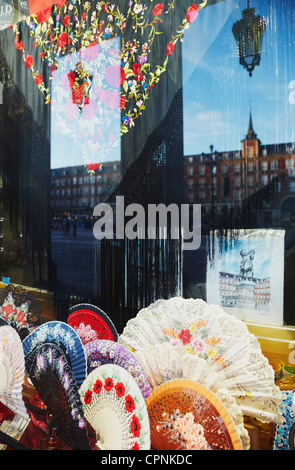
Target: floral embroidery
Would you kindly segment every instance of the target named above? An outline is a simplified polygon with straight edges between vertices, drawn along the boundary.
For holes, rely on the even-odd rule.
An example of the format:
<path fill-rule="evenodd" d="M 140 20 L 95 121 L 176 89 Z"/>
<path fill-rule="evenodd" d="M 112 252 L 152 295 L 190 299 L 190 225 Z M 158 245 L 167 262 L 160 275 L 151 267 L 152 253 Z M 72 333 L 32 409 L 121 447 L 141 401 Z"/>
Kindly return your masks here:
<path fill-rule="evenodd" d="M 92 394 L 91 390 L 87 390 L 84 396 L 84 403 L 87 405 L 91 403 L 92 399 Z"/>
<path fill-rule="evenodd" d="M 120 382 L 115 385 L 115 387 L 116 393 L 119 398 L 122 398 L 120 397 L 124 396 L 125 392 L 125 388 L 123 383 L 121 382 Z"/>
<path fill-rule="evenodd" d="M 131 431 L 133 435 L 133 436 L 138 438 L 140 435 L 141 425 L 139 420 L 137 416 L 135 415 L 132 416 L 131 425 Z"/>
<path fill-rule="evenodd" d="M 126 111 L 121 123 L 121 134 L 127 133 L 145 109 L 145 103 L 149 96 L 150 88 L 155 86 L 159 81 L 161 76 L 167 69 L 168 59 L 174 52 L 177 42 L 183 40 L 184 32 L 197 17 L 200 9 L 206 6 L 207 0 L 203 1 L 200 5 L 193 4 L 187 8 L 186 15 L 168 42 L 166 50 L 166 57 L 152 70 L 151 63 L 149 58 L 156 38 L 163 33 L 161 26 L 168 16 L 174 14 L 175 0 L 171 0 L 165 8 L 163 3 L 152 4 L 153 0 L 147 1 L 143 4 L 140 0 L 134 3 L 129 1 L 127 11 L 120 10 L 120 6 L 103 1 L 91 0 L 82 3 L 81 0 L 63 0 L 53 6 L 30 16 L 25 21 L 29 28 L 30 34 L 34 39 L 34 47 L 39 49 L 42 60 L 46 60 L 49 68 L 53 71 L 59 67 L 59 59 L 68 53 L 72 54 L 78 51 L 85 50 L 94 43 L 99 44 L 104 40 L 118 37 L 122 37 L 122 46 L 120 54 L 120 63 L 116 64 L 116 68 L 120 67 L 120 83 L 122 87 L 120 104 Z M 20 28 L 18 23 L 11 26 L 15 36 L 14 41 L 17 50 L 22 51 L 26 66 L 31 69 L 34 81 L 42 93 L 47 104 L 51 102 L 50 86 L 45 84 L 41 74 L 36 70 L 32 56 L 26 54 L 24 45 L 20 38 Z M 128 22 L 134 33 L 134 39 L 125 41 L 123 33 Z M 137 35 L 144 40 L 143 44 L 137 39 Z M 84 11 L 82 15 L 78 10 L 83 6 Z"/>

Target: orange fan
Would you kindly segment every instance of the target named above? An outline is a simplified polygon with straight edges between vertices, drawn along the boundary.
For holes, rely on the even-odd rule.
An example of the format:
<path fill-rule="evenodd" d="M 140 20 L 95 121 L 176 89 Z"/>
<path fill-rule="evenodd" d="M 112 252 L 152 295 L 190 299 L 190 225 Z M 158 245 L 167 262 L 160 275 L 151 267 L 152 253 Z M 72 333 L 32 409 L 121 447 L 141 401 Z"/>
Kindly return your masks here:
<path fill-rule="evenodd" d="M 242 450 L 242 445 L 233 421 L 227 409 L 214 393 L 200 383 L 185 379 L 176 379 L 164 383 L 155 389 L 147 399 L 146 404 L 150 420 L 151 442 L 152 449 L 158 450 Z"/>

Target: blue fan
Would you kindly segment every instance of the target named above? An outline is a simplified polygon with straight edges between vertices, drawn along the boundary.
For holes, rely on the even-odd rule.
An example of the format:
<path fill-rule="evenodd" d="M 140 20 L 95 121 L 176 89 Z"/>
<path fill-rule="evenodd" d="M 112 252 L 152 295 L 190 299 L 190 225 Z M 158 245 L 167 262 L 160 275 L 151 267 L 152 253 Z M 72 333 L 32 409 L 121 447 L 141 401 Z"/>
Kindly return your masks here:
<path fill-rule="evenodd" d="M 85 352 L 80 337 L 72 327 L 64 322 L 56 321 L 51 321 L 43 324 L 38 327 L 23 340 L 23 347 L 25 356 L 32 352 L 37 346 L 47 343 L 57 344 L 65 353 L 73 374 L 78 386 L 82 384 L 87 374 L 87 362 Z"/>
<path fill-rule="evenodd" d="M 52 342 L 50 343 L 43 343 L 36 346 L 26 355 L 25 360 L 26 369 L 37 392 L 50 412 L 50 420 L 47 425 L 52 429 L 56 429 L 59 438 L 71 448 L 75 450 L 90 450 L 91 448 L 89 441 L 86 423 L 79 395 L 79 388 L 73 374 L 66 355 L 63 348 Z"/>

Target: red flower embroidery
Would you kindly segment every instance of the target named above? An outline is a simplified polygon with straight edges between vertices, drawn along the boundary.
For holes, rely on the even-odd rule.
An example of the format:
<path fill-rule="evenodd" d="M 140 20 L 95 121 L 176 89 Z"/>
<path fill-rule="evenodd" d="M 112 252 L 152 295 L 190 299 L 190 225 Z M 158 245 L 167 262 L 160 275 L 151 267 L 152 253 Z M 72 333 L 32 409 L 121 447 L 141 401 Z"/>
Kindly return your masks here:
<path fill-rule="evenodd" d="M 135 75 L 139 74 L 140 73 L 141 65 L 137 62 L 138 63 L 134 63 L 132 66 L 133 71 Z"/>
<path fill-rule="evenodd" d="M 134 445 L 133 445 L 131 450 L 140 450 L 140 449 L 139 445 L 136 441 Z"/>
<path fill-rule="evenodd" d="M 64 32 L 63 32 L 59 34 L 58 39 L 58 46 L 61 48 L 65 47 L 68 42 L 68 35 Z"/>
<path fill-rule="evenodd" d="M 69 15 L 66 15 L 63 20 L 64 21 L 62 21 L 65 27 L 68 27 L 70 22 L 70 18 Z"/>
<path fill-rule="evenodd" d="M 168 56 L 172 54 L 175 48 L 175 46 L 172 41 L 170 41 L 167 46 L 166 52 Z"/>
<path fill-rule="evenodd" d="M 104 387 L 106 391 L 110 391 L 113 387 L 113 382 L 112 378 L 108 377 L 105 381 L 105 383 Z"/>
<path fill-rule="evenodd" d="M 61 1 L 57 3 L 57 7 L 60 8 L 66 3 L 66 0 L 61 0 Z"/>
<path fill-rule="evenodd" d="M 26 56 L 25 63 L 26 67 L 30 68 L 33 64 L 33 59 L 31 55 L 27 55 L 29 56 Z"/>
<path fill-rule="evenodd" d="M 163 4 L 159 3 L 160 4 L 156 4 L 152 11 L 152 12 L 154 15 L 155 16 L 160 15 L 162 13 L 163 9 Z"/>
<path fill-rule="evenodd" d="M 134 437 L 139 437 L 140 435 L 141 425 L 139 420 L 137 416 L 135 415 L 132 416 L 131 427 L 131 431 Z"/>
<path fill-rule="evenodd" d="M 184 345 L 189 343 L 191 339 L 191 335 L 189 330 L 187 329 L 182 329 L 178 337 L 182 342 Z"/>
<path fill-rule="evenodd" d="M 135 405 L 133 397 L 131 395 L 127 395 L 125 398 L 125 405 L 126 409 L 128 412 L 132 412 L 135 408 Z"/>
<path fill-rule="evenodd" d="M 45 9 L 41 11 L 40 11 L 36 14 L 36 18 L 39 23 L 43 23 L 47 21 L 50 18 L 51 14 L 51 7 L 49 7 Z"/>
<path fill-rule="evenodd" d="M 38 85 L 42 83 L 43 82 L 43 78 L 42 75 L 37 75 L 35 78 L 35 83 Z"/>
<path fill-rule="evenodd" d="M 94 384 L 93 387 L 93 391 L 95 394 L 99 394 L 101 391 L 103 386 L 102 382 L 98 379 Z"/>
<path fill-rule="evenodd" d="M 91 390 L 87 390 L 84 396 L 84 403 L 87 405 L 91 403 L 92 398 L 92 394 Z"/>
<path fill-rule="evenodd" d="M 195 4 L 194 4 L 188 8 L 186 14 L 186 18 L 189 23 L 192 23 L 197 18 L 198 14 L 198 6 Z"/>
<path fill-rule="evenodd" d="M 119 398 L 122 398 L 120 397 L 124 396 L 125 392 L 125 388 L 123 383 L 119 382 L 115 385 L 115 387 L 116 393 Z"/>
<path fill-rule="evenodd" d="M 120 99 L 120 109 L 123 109 L 125 106 L 126 102 L 126 98 L 125 96 L 121 96 Z"/>

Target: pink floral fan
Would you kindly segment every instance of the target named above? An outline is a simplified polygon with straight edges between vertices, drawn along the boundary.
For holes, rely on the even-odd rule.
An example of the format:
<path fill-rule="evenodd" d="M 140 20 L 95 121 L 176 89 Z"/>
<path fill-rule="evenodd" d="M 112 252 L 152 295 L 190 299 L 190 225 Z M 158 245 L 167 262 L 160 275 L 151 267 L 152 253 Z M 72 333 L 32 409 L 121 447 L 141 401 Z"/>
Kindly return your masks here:
<path fill-rule="evenodd" d="M 24 418 L 29 420 L 29 418 L 23 398 L 23 384 L 25 376 L 25 367 L 24 354 L 20 337 L 14 328 L 8 325 L 0 327 L 0 402 L 14 413 Z"/>
<path fill-rule="evenodd" d="M 158 344 L 168 344 L 179 349 L 191 357 L 191 368 L 197 369 L 202 362 L 206 380 L 210 381 L 210 385 L 225 390 L 235 401 L 243 415 L 253 416 L 262 421 L 269 422 L 277 422 L 279 418 L 282 395 L 274 380 L 274 371 L 263 354 L 257 338 L 249 332 L 244 322 L 228 314 L 217 306 L 208 304 L 200 299 L 173 298 L 168 300 L 160 300 L 141 310 L 136 317 L 130 320 L 119 337 L 118 342 L 133 351 L 145 364 L 149 363 L 150 370 L 146 369 L 147 375 L 151 375 L 156 368 L 157 361 L 151 362 L 150 348 Z M 171 369 L 170 358 L 168 354 L 164 367 L 163 375 Z M 155 351 L 153 358 L 157 359 Z"/>
<path fill-rule="evenodd" d="M 146 450 L 150 449 L 150 430 L 148 414 L 144 398 L 137 384 L 131 374 L 121 367 L 113 364 L 104 364 L 92 371 L 86 378 L 79 391 L 85 418 L 96 433 L 97 441 L 96 445 L 101 450 Z"/>

